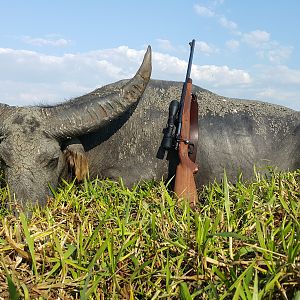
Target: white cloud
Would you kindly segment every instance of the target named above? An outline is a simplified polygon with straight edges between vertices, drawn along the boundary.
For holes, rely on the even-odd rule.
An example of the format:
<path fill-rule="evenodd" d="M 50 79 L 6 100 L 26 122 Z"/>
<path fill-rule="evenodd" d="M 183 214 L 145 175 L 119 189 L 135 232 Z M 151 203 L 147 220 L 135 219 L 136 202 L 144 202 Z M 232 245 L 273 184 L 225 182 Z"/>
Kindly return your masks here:
<path fill-rule="evenodd" d="M 202 66 L 193 64 L 191 77 L 193 78 L 193 82 L 199 85 L 204 86 L 208 84 L 215 87 L 231 85 L 246 85 L 252 82 L 249 74 L 246 71 L 237 69 L 232 69 L 227 66 L 222 66 L 208 65 Z M 175 80 L 182 81 L 185 77 L 187 65 L 187 61 L 183 60 L 171 55 L 154 52 L 153 55 L 153 74 L 152 78 L 158 78 L 166 80 Z"/>
<path fill-rule="evenodd" d="M 280 45 L 276 43 L 278 45 L 273 45 L 273 49 L 268 50 L 267 52 L 267 56 L 270 62 L 279 64 L 288 59 L 292 53 L 293 51 L 293 47 L 285 46 Z"/>
<path fill-rule="evenodd" d="M 41 47 L 42 46 L 62 47 L 64 47 L 70 44 L 70 40 L 67 40 L 63 38 L 59 38 L 51 36 L 50 36 L 46 38 L 35 38 L 28 36 L 24 36 L 20 39 L 24 42 L 28 44 Z"/>
<path fill-rule="evenodd" d="M 212 3 L 214 6 L 218 6 L 223 4 L 224 2 L 224 0 L 216 0 L 212 1 Z"/>
<path fill-rule="evenodd" d="M 258 80 L 259 80 L 265 83 L 269 82 L 273 82 L 273 84 L 277 86 L 281 85 L 282 87 L 289 86 L 293 85 L 299 89 L 300 83 L 300 70 L 294 69 L 292 69 L 284 65 L 280 65 L 270 66 L 260 65 L 262 66 L 257 66 L 256 71 L 257 74 L 259 74 Z"/>
<path fill-rule="evenodd" d="M 242 35 L 242 41 L 254 48 L 257 49 L 256 54 L 262 59 L 266 59 L 270 62 L 276 64 L 280 64 L 285 61 L 289 58 L 293 51 L 293 47 L 281 45 L 280 43 L 271 39 L 271 35 L 267 32 L 262 30 L 256 30 Z"/>
<path fill-rule="evenodd" d="M 51 103 L 64 100 L 65 99 L 83 94 L 105 84 L 126 78 L 130 78 L 137 70 L 144 54 L 144 50 L 129 49 L 126 45 L 111 49 L 107 49 L 76 54 L 67 54 L 60 56 L 48 55 L 32 51 L 19 50 L 0 48 L 0 96 L 1 102 L 16 105 L 21 105 L 37 103 L 41 101 Z M 203 85 L 220 86 L 246 84 L 250 83 L 250 76 L 245 71 L 232 69 L 226 66 L 202 66 L 194 65 L 192 69 L 195 83 Z M 182 81 L 185 77 L 187 62 L 171 55 L 153 52 L 153 78 Z"/>
<path fill-rule="evenodd" d="M 207 17 L 211 18 L 214 17 L 218 22 L 221 26 L 231 31 L 236 31 L 238 27 L 238 25 L 234 22 L 230 20 L 227 19 L 224 15 L 216 13 L 214 10 L 206 6 L 195 4 L 194 6 L 194 10 L 199 16 L 203 17 Z M 223 3 L 223 1 L 215 1 L 211 3 L 213 6 L 217 6 Z"/>
<path fill-rule="evenodd" d="M 73 96 L 78 96 L 90 92 L 91 88 L 79 84 L 81 83 L 67 82 L 63 82 L 57 83 L 49 81 L 50 82 L 40 82 L 36 81 L 32 82 L 19 81 L 7 80 L 0 80 L 0 102 L 6 103 L 12 105 L 20 105 L 18 106 L 33 105 L 56 103 L 61 102 L 68 99 Z"/>
<path fill-rule="evenodd" d="M 187 66 L 187 62 L 176 57 L 168 54 L 163 54 L 158 52 L 154 52 L 152 56 L 153 60 L 152 65 L 153 63 L 153 78 L 163 78 L 164 74 L 170 81 L 172 75 L 174 79 L 175 80 L 180 80 L 180 76 L 185 75 L 186 70 Z"/>
<path fill-rule="evenodd" d="M 202 66 L 193 64 L 191 77 L 192 77 L 194 83 L 202 86 L 206 86 L 208 84 L 215 87 L 231 85 L 248 85 L 251 81 L 250 75 L 245 71 L 236 69 L 232 69 L 227 66 L 222 66 L 208 65 Z M 153 74 L 152 78 L 157 78 L 167 80 L 172 80 L 183 81 L 186 73 L 187 61 L 183 60 L 171 55 L 154 52 L 153 55 Z"/>
<path fill-rule="evenodd" d="M 267 87 L 261 90 L 259 90 L 256 94 L 258 99 L 259 98 L 269 99 L 272 98 L 285 98 L 289 97 L 294 94 L 288 91 L 285 92 L 281 90 L 275 88 Z"/>
<path fill-rule="evenodd" d="M 208 7 L 197 4 L 195 4 L 194 7 L 195 12 L 199 15 L 205 17 L 211 17 L 215 16 L 215 12 L 209 8 Z"/>
<path fill-rule="evenodd" d="M 48 55 L 32 51 L 17 50 L 4 48 L 0 48 L 0 102 L 16 105 L 22 105 L 31 103 L 36 103 L 40 101 L 52 103 L 83 94 L 105 84 L 126 78 L 130 78 L 137 70 L 144 54 L 144 50 L 138 51 L 122 45 L 121 47 L 77 54 L 67 54 L 60 56 Z"/>
<path fill-rule="evenodd" d="M 217 48 L 203 41 L 196 41 L 196 45 L 195 46 L 197 50 L 207 55 L 214 53 L 215 53 L 219 50 Z"/>
<path fill-rule="evenodd" d="M 124 46 L 111 49 L 105 49 L 75 54 L 55 55 L 48 55 L 38 52 L 0 48 L 0 102 L 16 105 L 29 105 L 43 103 L 51 103 L 60 102 L 75 96 L 79 96 L 105 84 L 126 78 L 130 78 L 137 70 L 143 57 L 145 50 L 137 50 Z M 248 98 L 256 98 L 292 106 L 299 109 L 300 105 L 296 100 L 300 101 L 299 87 L 300 83 L 300 70 L 292 69 L 282 65 L 266 66 L 257 67 L 250 72 L 246 70 L 226 66 L 208 65 L 198 65 L 194 64 L 192 68 L 192 75 L 193 83 L 217 93 L 226 96 Z M 152 78 L 167 80 L 183 81 L 186 73 L 187 61 L 174 56 L 153 51 L 153 73 Z"/>
<path fill-rule="evenodd" d="M 239 46 L 240 46 L 240 42 L 237 40 L 231 39 L 233 40 L 228 40 L 226 43 L 226 47 L 230 49 L 231 51 L 235 51 L 238 50 Z"/>
<path fill-rule="evenodd" d="M 199 15 L 203 17 L 211 17 L 219 23 L 223 27 L 239 38 L 239 42 L 236 38 L 226 42 L 226 47 L 235 52 L 239 47 L 241 42 L 255 49 L 256 49 L 255 54 L 262 59 L 266 59 L 270 62 L 274 64 L 281 64 L 289 58 L 293 50 L 293 47 L 287 46 L 282 45 L 276 41 L 271 39 L 271 34 L 264 30 L 259 30 L 259 29 L 244 33 L 239 31 L 237 23 L 234 22 L 228 19 L 222 14 L 216 12 L 210 8 L 197 4 L 194 7 L 195 12 Z M 206 43 L 202 43 L 202 45 L 199 44 L 199 49 L 206 54 L 210 54 L 214 52 L 212 48 L 210 50 Z M 219 5 L 219 2 L 212 2 L 213 6 L 215 7 Z"/>
<path fill-rule="evenodd" d="M 173 46 L 173 45 L 170 40 L 162 39 L 156 39 L 157 44 L 156 49 L 159 49 L 165 52 L 179 53 L 186 53 L 186 47 L 178 46 Z M 197 40 L 195 45 L 195 49 L 200 52 L 206 55 L 209 55 L 218 52 L 218 50 L 215 46 L 204 41 L 201 41 Z"/>
<path fill-rule="evenodd" d="M 174 50 L 174 48 L 170 41 L 165 39 L 157 39 L 158 47 L 163 50 L 169 51 L 172 50 L 170 51 Z"/>
<path fill-rule="evenodd" d="M 229 20 L 224 16 L 220 16 L 218 20 L 222 27 L 227 28 L 225 29 L 233 30 L 237 29 L 238 26 L 237 25 L 235 22 Z"/>
<path fill-rule="evenodd" d="M 243 70 L 239 69 L 232 69 L 227 66 L 203 65 L 205 66 L 193 66 L 192 73 L 194 80 L 202 83 L 206 82 L 210 83 L 214 87 L 228 86 L 247 85 L 251 83 L 251 78 L 249 73 Z"/>
<path fill-rule="evenodd" d="M 300 110 L 300 92 L 299 88 L 300 84 L 300 70 L 295 69 L 291 69 L 286 66 L 282 65 L 259 65 L 254 68 L 252 72 L 253 74 L 253 83 L 248 87 L 243 89 L 239 93 L 244 99 L 246 94 L 248 98 L 257 99 L 264 101 L 278 104 Z"/>
<path fill-rule="evenodd" d="M 255 30 L 248 33 L 244 33 L 242 39 L 245 42 L 249 45 L 253 47 L 258 48 L 262 47 L 267 44 L 270 40 L 270 33 L 267 32 L 262 30 Z"/>
<path fill-rule="evenodd" d="M 252 48 L 256 49 L 255 54 L 262 59 L 266 59 L 270 62 L 274 64 L 281 64 L 288 59 L 293 51 L 293 47 L 289 46 L 285 46 L 271 39 L 271 34 L 264 30 L 259 30 L 259 29 L 244 33 L 239 31 L 237 23 L 230 20 L 222 14 L 220 14 L 208 7 L 203 5 L 195 4 L 194 7 L 195 12 L 199 15 L 203 17 L 211 17 L 219 23 L 223 27 L 229 30 L 231 34 L 234 34 L 236 38 L 228 41 L 225 43 L 226 47 L 232 51 L 236 51 L 239 47 L 241 42 L 245 44 Z M 207 54 L 210 54 L 216 51 L 207 44 L 203 42 L 201 46 L 199 43 L 199 50 Z M 214 8 L 219 5 L 223 3 L 217 1 L 210 2 Z"/>
<path fill-rule="evenodd" d="M 271 86 L 273 87 L 264 87 L 260 89 L 254 93 L 254 97 L 263 101 L 269 102 L 288 107 L 299 111 L 300 110 L 300 106 L 299 91 L 291 89 L 290 90 L 282 89 L 277 87 Z"/>

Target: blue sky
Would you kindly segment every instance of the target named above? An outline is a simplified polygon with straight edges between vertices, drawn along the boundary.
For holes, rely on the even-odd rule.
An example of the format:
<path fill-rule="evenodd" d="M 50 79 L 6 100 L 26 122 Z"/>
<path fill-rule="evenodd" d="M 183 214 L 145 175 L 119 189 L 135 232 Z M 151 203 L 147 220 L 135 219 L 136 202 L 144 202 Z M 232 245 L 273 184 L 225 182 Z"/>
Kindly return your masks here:
<path fill-rule="evenodd" d="M 121 1 L 66 1 L 60 0 L 44 1 L 36 0 L 18 1 L 0 1 L 0 102 L 15 105 L 27 105 L 59 102 L 90 91 L 99 86 L 132 76 L 138 68 L 147 45 L 151 44 L 153 52 L 153 74 L 151 78 L 184 81 L 189 51 L 188 41 L 196 39 L 192 77 L 195 84 L 224 96 L 265 101 L 274 103 L 300 110 L 300 36 L 297 31 L 300 26 L 299 22 L 300 1 L 296 0 L 253 0 L 243 1 L 233 0 L 177 1 L 165 0 L 139 1 L 135 0 Z"/>

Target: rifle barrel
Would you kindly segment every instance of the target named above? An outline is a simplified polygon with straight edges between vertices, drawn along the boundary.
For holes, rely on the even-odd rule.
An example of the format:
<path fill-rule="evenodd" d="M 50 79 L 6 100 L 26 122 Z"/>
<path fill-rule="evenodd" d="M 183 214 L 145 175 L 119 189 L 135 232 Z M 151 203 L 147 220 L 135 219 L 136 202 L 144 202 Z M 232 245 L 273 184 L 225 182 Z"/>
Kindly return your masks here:
<path fill-rule="evenodd" d="M 190 78 L 192 63 L 193 58 L 195 43 L 195 39 L 193 39 L 189 44 L 191 48 L 190 50 L 190 54 L 189 59 L 187 72 L 185 81 L 186 83 L 189 78 Z"/>
<path fill-rule="evenodd" d="M 178 123 L 176 135 L 176 139 L 177 141 L 180 140 L 180 136 L 182 124 L 182 117 L 184 104 L 184 100 L 186 93 L 187 88 L 187 84 L 188 80 L 190 77 L 191 70 L 193 57 L 195 44 L 195 39 L 194 39 L 189 43 L 190 47 L 190 53 L 188 65 L 185 82 L 184 81 L 182 92 L 181 94 L 180 105 L 178 116 Z M 177 142 L 176 148 L 178 147 L 178 143 Z"/>

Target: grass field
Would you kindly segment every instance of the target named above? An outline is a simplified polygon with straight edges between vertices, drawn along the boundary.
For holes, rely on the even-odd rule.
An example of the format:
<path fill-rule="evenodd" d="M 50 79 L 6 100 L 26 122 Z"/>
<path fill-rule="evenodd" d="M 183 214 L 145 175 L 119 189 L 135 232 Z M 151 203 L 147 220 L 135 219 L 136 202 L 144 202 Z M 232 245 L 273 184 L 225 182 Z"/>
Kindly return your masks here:
<path fill-rule="evenodd" d="M 199 192 L 200 203 L 193 211 L 185 201 L 180 202 L 168 192 L 163 182 L 150 182 L 139 185 L 130 190 L 120 183 L 96 180 L 77 186 L 65 183 L 43 210 L 36 209 L 30 221 L 22 214 L 17 218 L 10 215 L 3 208 L 0 219 L 0 299 L 30 299 L 300 299 L 300 171 L 292 173 L 274 173 L 267 179 L 258 175 L 255 181 L 249 184 L 239 182 L 234 185 L 227 182 L 226 176 L 221 184 L 215 183 Z M 4 187 L 1 192 L 2 203 L 7 196 L 7 191 Z"/>

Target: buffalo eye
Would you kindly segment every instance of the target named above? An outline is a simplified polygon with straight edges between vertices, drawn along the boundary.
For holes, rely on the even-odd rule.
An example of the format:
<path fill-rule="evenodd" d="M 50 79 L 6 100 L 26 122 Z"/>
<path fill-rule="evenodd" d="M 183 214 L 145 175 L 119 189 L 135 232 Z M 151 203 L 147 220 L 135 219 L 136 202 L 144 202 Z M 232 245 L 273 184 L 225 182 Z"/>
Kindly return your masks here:
<path fill-rule="evenodd" d="M 7 166 L 5 162 L 2 158 L 1 156 L 0 159 L 0 169 L 2 169 Z"/>
<path fill-rule="evenodd" d="M 11 154 L 8 150 L 7 148 L 3 147 L 2 143 L 0 146 L 0 167 L 1 165 L 4 166 L 9 167 L 11 164 L 11 158 L 12 160 Z"/>
<path fill-rule="evenodd" d="M 52 169 L 56 168 L 58 164 L 59 158 L 60 157 L 57 157 L 50 159 L 47 164 L 47 168 L 48 167 Z"/>

